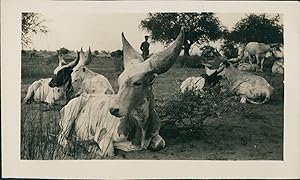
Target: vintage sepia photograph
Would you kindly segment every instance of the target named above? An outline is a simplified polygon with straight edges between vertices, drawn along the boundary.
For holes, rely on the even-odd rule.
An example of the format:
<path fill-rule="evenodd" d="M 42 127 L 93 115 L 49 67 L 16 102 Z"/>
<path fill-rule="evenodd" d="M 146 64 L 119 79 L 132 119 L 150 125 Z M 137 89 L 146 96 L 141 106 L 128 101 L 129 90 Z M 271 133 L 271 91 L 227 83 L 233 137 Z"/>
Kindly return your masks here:
<path fill-rule="evenodd" d="M 299 178 L 300 156 L 299 85 L 300 45 L 299 22 L 294 19 L 300 15 L 295 2 L 246 2 L 146 1 L 43 1 L 30 0 L 19 2 L 12 0 L 1 3 L 1 156 L 3 177 L 11 178 L 134 179 L 163 178 L 176 179 L 205 178 Z"/>
<path fill-rule="evenodd" d="M 31 160 L 74 159 L 100 159 L 187 160 L 283 160 L 284 51 L 283 34 L 283 15 L 278 13 L 216 13 L 212 12 L 140 13 L 91 13 L 87 14 L 22 12 L 21 94 L 21 159 Z"/>

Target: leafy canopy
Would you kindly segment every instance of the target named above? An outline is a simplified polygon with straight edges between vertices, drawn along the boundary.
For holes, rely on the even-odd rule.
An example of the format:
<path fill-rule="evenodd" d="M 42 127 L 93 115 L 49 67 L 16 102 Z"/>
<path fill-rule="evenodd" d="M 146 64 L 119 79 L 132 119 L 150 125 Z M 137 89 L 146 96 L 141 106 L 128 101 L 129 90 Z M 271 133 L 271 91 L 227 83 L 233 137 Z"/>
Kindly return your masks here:
<path fill-rule="evenodd" d="M 236 42 L 240 42 L 244 43 L 249 42 L 260 42 L 269 44 L 274 43 L 283 43 L 283 26 L 279 24 L 280 17 L 278 13 L 275 17 L 269 17 L 265 14 L 261 14 L 259 15 L 255 14 L 251 14 L 249 15 L 248 15 L 237 23 L 236 24 L 234 28 L 231 32 L 226 35 L 228 35 L 228 39 L 232 40 Z"/>
<path fill-rule="evenodd" d="M 30 46 L 32 42 L 31 38 L 33 34 L 44 33 L 45 35 L 48 31 L 47 27 L 48 26 L 44 25 L 45 20 L 41 18 L 41 14 L 30 12 L 25 12 L 27 13 L 22 13 L 22 27 L 21 40 L 22 48 L 28 47 Z"/>
<path fill-rule="evenodd" d="M 200 44 L 212 40 L 214 41 L 222 37 L 222 32 L 224 28 L 219 20 L 214 13 L 149 13 L 147 18 L 141 21 L 140 28 L 146 30 L 151 33 L 151 37 L 154 42 L 161 42 L 167 44 L 173 41 L 176 37 L 180 31 L 181 26 L 185 26 L 185 42 L 184 46 L 186 47 L 187 51 L 194 42 L 199 43 Z"/>

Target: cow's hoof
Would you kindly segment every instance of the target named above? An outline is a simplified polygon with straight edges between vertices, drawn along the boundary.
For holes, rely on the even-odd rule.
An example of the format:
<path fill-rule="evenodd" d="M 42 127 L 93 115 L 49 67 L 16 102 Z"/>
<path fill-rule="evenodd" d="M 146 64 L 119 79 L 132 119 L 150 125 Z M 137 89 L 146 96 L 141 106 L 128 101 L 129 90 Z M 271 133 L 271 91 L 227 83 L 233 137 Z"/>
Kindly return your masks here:
<path fill-rule="evenodd" d="M 165 142 L 163 138 L 159 135 L 156 136 L 151 140 L 149 148 L 152 150 L 157 151 L 162 150 L 165 146 Z"/>

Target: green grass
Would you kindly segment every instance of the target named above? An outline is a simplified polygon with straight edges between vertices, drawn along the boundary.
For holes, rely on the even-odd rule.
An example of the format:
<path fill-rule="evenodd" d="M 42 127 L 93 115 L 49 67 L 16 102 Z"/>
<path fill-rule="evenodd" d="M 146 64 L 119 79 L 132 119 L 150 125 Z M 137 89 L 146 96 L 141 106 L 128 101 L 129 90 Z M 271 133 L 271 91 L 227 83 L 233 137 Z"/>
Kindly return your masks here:
<path fill-rule="evenodd" d="M 275 89 L 274 93 L 270 100 L 267 104 L 259 105 L 246 104 L 239 106 L 244 106 L 245 111 L 234 111 L 205 119 L 204 126 L 201 130 L 201 136 L 194 136 L 185 131 L 176 124 L 163 124 L 160 131 L 167 144 L 166 148 L 157 152 L 146 150 L 125 153 L 121 151 L 117 151 L 117 155 L 111 159 L 208 159 L 221 160 L 225 159 L 234 160 L 243 160 L 262 159 L 283 160 L 283 103 L 283 76 L 274 74 L 267 72 L 261 73 L 254 73 L 264 77 Z M 69 154 L 65 154 L 52 136 L 59 132 L 58 121 L 60 117 L 59 112 L 61 106 L 49 107 L 44 104 L 33 103 L 29 105 L 21 104 L 21 159 L 91 159 L 95 158 L 85 152 L 83 147 L 70 147 L 71 150 Z M 197 68 L 180 67 L 179 63 L 176 63 L 169 71 L 159 76 L 153 86 L 156 104 L 156 108 L 162 109 L 179 90 L 180 83 L 188 77 L 193 76 L 199 76 L 205 69 Z M 42 78 L 51 77 L 53 71 L 56 66 L 57 61 L 52 61 L 40 59 L 33 59 L 33 61 L 22 58 L 22 76 L 21 97 L 24 98 L 28 87 L 33 81 Z M 109 58 L 95 58 L 88 68 L 103 75 L 108 78 L 114 89 L 118 90 L 117 78 L 120 73 L 117 69 L 115 62 Z"/>

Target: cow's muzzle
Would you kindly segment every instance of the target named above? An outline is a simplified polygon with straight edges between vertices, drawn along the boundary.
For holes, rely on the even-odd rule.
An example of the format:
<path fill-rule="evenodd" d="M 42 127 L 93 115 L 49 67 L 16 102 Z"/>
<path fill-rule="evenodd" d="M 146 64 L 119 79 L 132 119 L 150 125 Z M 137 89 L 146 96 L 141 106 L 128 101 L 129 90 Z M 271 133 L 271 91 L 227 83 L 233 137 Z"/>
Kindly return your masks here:
<path fill-rule="evenodd" d="M 47 84 L 52 88 L 56 87 L 55 86 L 53 82 L 51 81 Z"/>
<path fill-rule="evenodd" d="M 121 117 L 120 113 L 119 115 L 120 109 L 118 108 L 113 107 L 109 108 L 110 113 L 115 116 L 117 117 Z"/>

